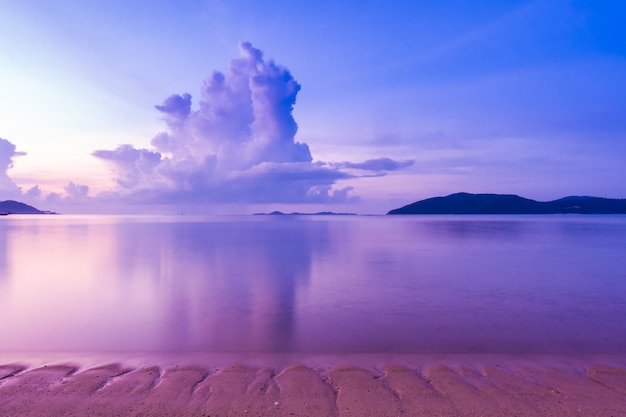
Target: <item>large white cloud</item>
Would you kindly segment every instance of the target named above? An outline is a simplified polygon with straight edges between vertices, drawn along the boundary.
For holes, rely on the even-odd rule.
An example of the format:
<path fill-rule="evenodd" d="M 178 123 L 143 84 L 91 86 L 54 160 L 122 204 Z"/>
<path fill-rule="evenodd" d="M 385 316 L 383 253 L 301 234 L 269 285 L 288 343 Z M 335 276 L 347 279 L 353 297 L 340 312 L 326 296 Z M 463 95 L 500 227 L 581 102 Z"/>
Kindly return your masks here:
<path fill-rule="evenodd" d="M 166 204 L 195 203 L 234 203 L 255 204 L 278 203 L 338 203 L 358 200 L 351 185 L 339 186 L 337 182 L 363 176 L 377 176 L 410 166 L 413 161 L 397 161 L 387 158 L 372 159 L 362 162 L 330 162 L 314 161 L 307 144 L 296 141 L 297 125 L 292 114 L 300 86 L 286 68 L 264 58 L 263 53 L 248 43 L 241 43 L 240 48 L 241 57 L 231 61 L 226 72 L 215 72 L 202 83 L 200 99 L 194 110 L 191 94 L 172 95 L 155 107 L 163 116 L 166 128 L 151 139 L 152 149 L 141 149 L 127 143 L 112 150 L 96 150 L 91 154 L 110 165 L 117 187 L 92 197 L 88 186 L 73 182 L 64 187 L 64 193 L 47 193 L 36 185 L 25 192 L 7 175 L 16 156 L 24 155 L 10 141 L 0 138 L 0 195 L 6 199 L 21 199 L 32 204 L 51 204 L 61 211 L 64 206 L 97 202 Z"/>
<path fill-rule="evenodd" d="M 202 83 L 200 99 L 197 110 L 192 110 L 192 98 L 190 94 L 172 95 L 156 108 L 163 116 L 167 129 L 154 137 L 150 143 L 155 149 L 138 149 L 130 145 L 123 145 L 114 150 L 96 150 L 93 155 L 106 161 L 113 170 L 118 187 L 115 196 L 159 203 L 177 202 L 300 203 L 340 202 L 355 198 L 350 194 L 352 187 L 337 188 L 336 182 L 354 177 L 354 169 L 382 171 L 397 169 L 410 164 L 386 159 L 367 161 L 363 164 L 329 164 L 313 161 L 308 145 L 294 140 L 298 129 L 292 113 L 300 86 L 286 68 L 264 58 L 263 53 L 248 43 L 241 43 L 240 48 L 241 57 L 231 61 L 226 72 L 215 72 Z M 352 173 L 344 172 L 342 168 L 352 168 Z"/>

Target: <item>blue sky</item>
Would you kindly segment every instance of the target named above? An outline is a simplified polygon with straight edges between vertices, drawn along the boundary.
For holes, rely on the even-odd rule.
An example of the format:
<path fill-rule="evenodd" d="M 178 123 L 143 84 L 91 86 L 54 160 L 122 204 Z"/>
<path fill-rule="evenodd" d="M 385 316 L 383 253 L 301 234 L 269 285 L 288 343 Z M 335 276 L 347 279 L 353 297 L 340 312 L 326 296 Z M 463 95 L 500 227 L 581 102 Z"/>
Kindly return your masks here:
<path fill-rule="evenodd" d="M 626 185 L 622 179 L 626 160 L 626 4 L 620 1 L 482 1 L 476 2 L 360 1 L 185 1 L 60 1 L 56 2 L 3 0 L 0 16 L 0 139 L 0 199 L 17 198 L 43 208 L 70 212 L 159 210 L 243 213 L 269 208 L 379 213 L 419 199 L 461 191 L 513 193 L 543 201 L 573 194 L 626 198 Z M 224 75 L 228 98 L 202 96 L 203 84 L 216 70 Z M 260 76 L 270 81 L 263 94 L 234 87 Z M 168 97 L 191 95 L 190 107 L 174 107 Z M 162 132 L 176 145 L 176 150 L 153 138 Z M 242 138 L 229 137 L 240 125 Z M 294 120 L 298 128 L 294 136 L 289 127 Z"/>

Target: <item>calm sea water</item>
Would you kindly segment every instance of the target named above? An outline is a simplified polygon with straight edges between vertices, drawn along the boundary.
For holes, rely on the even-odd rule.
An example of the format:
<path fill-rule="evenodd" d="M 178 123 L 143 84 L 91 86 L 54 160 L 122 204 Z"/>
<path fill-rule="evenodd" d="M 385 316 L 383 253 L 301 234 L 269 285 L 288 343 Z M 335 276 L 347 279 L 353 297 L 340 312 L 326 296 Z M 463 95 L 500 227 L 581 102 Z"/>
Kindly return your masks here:
<path fill-rule="evenodd" d="M 626 216 L 469 216 L 287 217 L 265 216 L 213 217 L 9 216 L 0 219 L 0 351 L 259 352 L 534 353 L 626 353 Z"/>

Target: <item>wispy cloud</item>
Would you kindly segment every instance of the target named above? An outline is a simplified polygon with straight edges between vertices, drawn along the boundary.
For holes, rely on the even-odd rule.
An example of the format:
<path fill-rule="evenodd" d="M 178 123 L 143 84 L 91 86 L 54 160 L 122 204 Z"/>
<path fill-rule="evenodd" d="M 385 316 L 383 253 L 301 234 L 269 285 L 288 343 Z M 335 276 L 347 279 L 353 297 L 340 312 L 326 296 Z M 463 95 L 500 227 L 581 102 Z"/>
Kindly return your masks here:
<path fill-rule="evenodd" d="M 348 162 L 344 162 L 333 164 L 335 166 L 339 168 L 344 168 L 361 170 L 382 172 L 387 171 L 394 171 L 412 166 L 415 162 L 412 160 L 397 161 L 386 157 L 383 158 L 371 159 L 358 163 Z"/>

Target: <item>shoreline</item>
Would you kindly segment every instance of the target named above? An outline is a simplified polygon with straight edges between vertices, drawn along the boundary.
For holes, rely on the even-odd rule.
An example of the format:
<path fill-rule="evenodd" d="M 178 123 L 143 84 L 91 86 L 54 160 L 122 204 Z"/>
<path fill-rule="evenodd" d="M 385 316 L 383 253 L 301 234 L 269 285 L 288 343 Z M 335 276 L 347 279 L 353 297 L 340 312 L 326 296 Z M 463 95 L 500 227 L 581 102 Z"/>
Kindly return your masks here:
<path fill-rule="evenodd" d="M 611 416 L 626 415 L 626 354 L 598 355 L 400 354 L 311 355 L 249 354 L 175 354 L 97 353 L 0 353 L 0 415 L 15 416 L 63 415 L 222 416 L 402 416 L 552 416 L 575 415 Z"/>
<path fill-rule="evenodd" d="M 504 365 L 515 367 L 526 367 L 535 364 L 542 366 L 559 366 L 582 367 L 592 364 L 603 364 L 609 366 L 626 366 L 626 353 L 504 353 L 423 353 L 369 352 L 365 353 L 327 352 L 316 353 L 306 352 L 202 352 L 192 351 L 170 352 L 106 351 L 97 352 L 69 351 L 0 351 L 0 365 L 10 363 L 22 363 L 30 367 L 71 363 L 80 368 L 100 366 L 104 364 L 121 363 L 134 368 L 149 366 L 167 367 L 185 365 L 195 365 L 203 367 L 223 367 L 234 364 L 241 364 L 271 368 L 282 368 L 297 364 L 319 368 L 328 369 L 346 364 L 374 369 L 391 365 L 422 366 L 433 364 L 445 364 L 453 366 Z"/>

